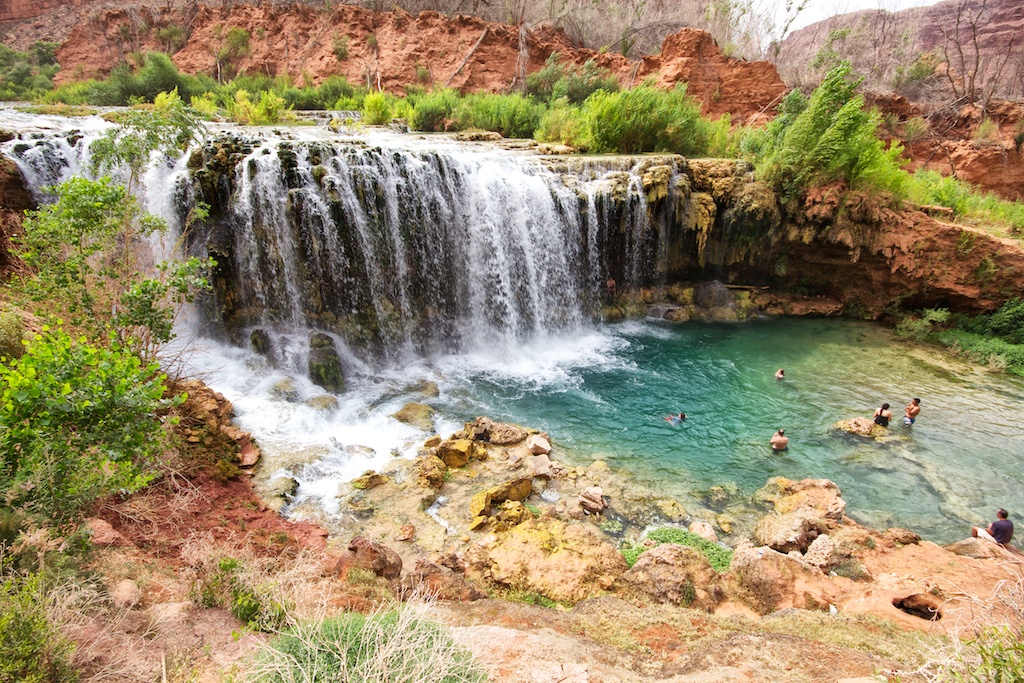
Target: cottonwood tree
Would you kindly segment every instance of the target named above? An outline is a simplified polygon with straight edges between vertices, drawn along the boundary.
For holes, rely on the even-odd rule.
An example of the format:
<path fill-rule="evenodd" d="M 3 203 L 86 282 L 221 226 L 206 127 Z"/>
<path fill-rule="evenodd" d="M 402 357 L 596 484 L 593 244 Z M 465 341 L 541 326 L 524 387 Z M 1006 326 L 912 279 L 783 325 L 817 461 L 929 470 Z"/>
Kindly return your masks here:
<path fill-rule="evenodd" d="M 957 99 L 967 103 L 980 103 L 984 111 L 999 87 L 1008 63 L 1015 52 L 1014 47 L 1019 41 L 1018 36 L 1012 36 L 1007 49 L 996 51 L 982 48 L 983 36 L 992 17 L 989 0 L 958 0 L 954 8 L 952 25 L 939 25 L 943 38 L 943 52 L 947 65 L 946 72 L 950 88 Z"/>

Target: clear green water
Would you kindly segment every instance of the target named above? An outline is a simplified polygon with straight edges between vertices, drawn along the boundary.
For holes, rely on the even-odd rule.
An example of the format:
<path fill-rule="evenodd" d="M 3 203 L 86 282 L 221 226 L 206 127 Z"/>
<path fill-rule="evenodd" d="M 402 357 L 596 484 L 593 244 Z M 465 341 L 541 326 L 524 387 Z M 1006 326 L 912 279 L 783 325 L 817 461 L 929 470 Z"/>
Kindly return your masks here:
<path fill-rule="evenodd" d="M 571 450 L 575 459 L 602 458 L 659 492 L 693 502 L 695 492 L 719 485 L 750 495 L 772 476 L 829 478 L 841 486 L 850 517 L 876 527 L 904 526 L 940 543 L 967 536 L 970 524 L 991 519 L 997 507 L 1024 511 L 1024 438 L 1019 421 L 1024 402 L 1024 382 L 968 366 L 938 351 L 894 340 L 888 331 L 872 324 L 830 320 L 773 319 L 736 324 L 671 324 L 655 322 L 615 324 L 572 340 L 546 340 L 531 348 L 495 355 L 463 356 L 441 360 L 443 413 L 464 419 L 483 414 L 547 430 L 560 448 Z M 890 402 L 895 416 L 887 443 L 867 442 L 830 430 L 835 420 L 870 415 L 881 402 Z M 914 396 L 922 398 L 923 411 L 912 429 L 902 427 L 903 406 Z M 779 426 L 792 438 L 789 451 L 777 457 L 766 443 Z M 680 428 L 666 423 L 662 416 L 683 410 L 689 417 Z M 779 366 L 786 369 L 787 380 L 777 381 L 772 377 Z"/>

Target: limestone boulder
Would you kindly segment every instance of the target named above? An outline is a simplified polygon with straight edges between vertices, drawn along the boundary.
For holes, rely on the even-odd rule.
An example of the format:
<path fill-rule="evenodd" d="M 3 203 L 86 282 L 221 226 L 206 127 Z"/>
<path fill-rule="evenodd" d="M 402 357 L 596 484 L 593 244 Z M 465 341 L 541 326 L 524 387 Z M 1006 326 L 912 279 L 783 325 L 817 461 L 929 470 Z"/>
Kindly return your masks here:
<path fill-rule="evenodd" d="M 889 432 L 887 428 L 877 424 L 871 419 L 863 417 L 856 417 L 851 419 L 838 421 L 833 424 L 833 429 L 858 436 L 866 437 L 874 439 L 879 439 L 888 436 Z"/>
<path fill-rule="evenodd" d="M 718 539 L 715 531 L 711 524 L 705 521 L 698 520 L 691 523 L 688 528 L 689 531 L 709 541 L 717 543 Z"/>
<path fill-rule="evenodd" d="M 96 546 L 112 546 L 116 547 L 132 545 L 121 533 L 117 531 L 107 521 L 97 518 L 90 518 L 85 520 L 85 525 L 90 536 L 91 543 Z"/>
<path fill-rule="evenodd" d="M 329 394 L 324 394 L 310 398 L 306 401 L 306 405 L 321 413 L 333 413 L 337 411 L 339 407 L 339 403 L 337 397 Z"/>
<path fill-rule="evenodd" d="M 480 440 L 496 445 L 512 445 L 520 442 L 527 438 L 527 431 L 518 425 L 495 422 L 486 417 L 480 416 L 470 427 L 470 431 L 474 440 Z"/>
<path fill-rule="evenodd" d="M 945 549 L 957 555 L 979 559 L 1006 559 L 1006 551 L 994 543 L 985 539 L 971 537 L 945 546 Z"/>
<path fill-rule="evenodd" d="M 533 434 L 526 438 L 526 445 L 529 452 L 533 455 L 546 455 L 550 453 L 552 449 L 550 442 L 546 436 L 541 434 Z"/>
<path fill-rule="evenodd" d="M 530 457 L 528 463 L 532 477 L 550 478 L 553 474 L 553 463 L 546 454 L 542 454 Z"/>
<path fill-rule="evenodd" d="M 807 479 L 795 481 L 780 477 L 770 479 L 765 487 L 757 492 L 757 497 L 772 503 L 777 513 L 784 514 L 801 510 L 805 511 L 811 516 L 826 520 L 830 523 L 841 522 L 845 513 L 846 503 L 842 498 L 840 488 L 828 479 Z"/>
<path fill-rule="evenodd" d="M 492 541 L 473 546 L 466 554 L 468 565 L 467 576 L 497 587 L 510 587 L 539 593 L 553 600 L 573 603 L 611 589 L 628 568 L 622 555 L 589 525 L 578 523 L 567 523 L 552 517 L 528 520 L 495 537 Z"/>
<path fill-rule="evenodd" d="M 487 597 L 486 593 L 469 583 L 465 577 L 449 568 L 421 558 L 416 563 L 413 569 L 404 576 L 401 583 L 403 594 L 407 596 L 417 592 L 428 595 L 436 599 L 462 602 L 482 599 Z"/>
<path fill-rule="evenodd" d="M 585 511 L 591 514 L 599 514 L 607 507 L 602 488 L 597 486 L 593 486 L 585 489 L 580 493 L 579 500 L 580 507 Z"/>
<path fill-rule="evenodd" d="M 451 439 L 441 442 L 437 447 L 437 456 L 450 468 L 456 468 L 465 467 L 471 459 L 484 460 L 488 457 L 484 445 L 474 443 L 471 439 L 465 438 Z"/>
<path fill-rule="evenodd" d="M 444 461 L 434 455 L 428 455 L 419 460 L 417 468 L 417 481 L 418 485 L 424 488 L 429 488 L 436 489 L 441 487 L 444 483 L 448 468 Z"/>
<path fill-rule="evenodd" d="M 626 587 L 659 603 L 667 603 L 711 611 L 723 597 L 719 582 L 719 576 L 705 556 L 695 548 L 667 543 L 643 552 L 633 567 L 623 574 L 620 582 Z"/>
<path fill-rule="evenodd" d="M 836 544 L 828 534 L 821 534 L 812 541 L 803 557 L 804 562 L 821 570 L 827 574 L 838 562 Z"/>
<path fill-rule="evenodd" d="M 829 604 L 839 604 L 839 590 L 828 577 L 818 571 L 808 568 L 802 561 L 765 547 L 758 548 L 745 541 L 735 548 L 730 570 L 722 578 L 722 585 L 729 599 L 743 603 L 761 615 L 785 608 L 814 609 L 818 610 L 827 609 Z"/>
<path fill-rule="evenodd" d="M 368 490 L 382 485 L 390 481 L 390 477 L 378 473 L 372 470 L 368 470 L 359 477 L 351 481 L 353 488 L 361 490 Z"/>
<path fill-rule="evenodd" d="M 804 552 L 824 529 L 825 525 L 822 519 L 805 510 L 800 510 L 784 514 L 773 513 L 765 516 L 758 523 L 753 534 L 754 541 L 758 544 L 783 553 L 794 551 Z"/>
<path fill-rule="evenodd" d="M 342 554 L 335 567 L 334 573 L 340 578 L 345 579 L 352 568 L 358 568 L 368 570 L 379 576 L 389 580 L 396 579 L 401 575 L 402 567 L 402 561 L 399 555 L 382 544 L 363 537 L 358 536 L 353 538 L 348 547 L 347 552 Z"/>
<path fill-rule="evenodd" d="M 426 404 L 414 402 L 408 402 L 401 409 L 392 415 L 396 420 L 428 432 L 433 431 L 434 427 L 433 415 L 434 411 L 432 407 Z"/>

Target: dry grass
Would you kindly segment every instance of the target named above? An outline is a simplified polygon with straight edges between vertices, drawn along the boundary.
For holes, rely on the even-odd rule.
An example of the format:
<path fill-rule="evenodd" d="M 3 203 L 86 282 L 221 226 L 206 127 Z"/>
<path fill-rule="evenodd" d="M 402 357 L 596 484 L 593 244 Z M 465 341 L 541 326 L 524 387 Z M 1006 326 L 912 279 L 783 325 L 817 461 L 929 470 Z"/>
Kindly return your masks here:
<path fill-rule="evenodd" d="M 344 614 L 329 620 L 319 619 L 299 624 L 273 641 L 260 646 L 245 674 L 245 680 L 263 683 L 311 683 L 318 680 L 331 680 L 340 683 L 371 683 L 387 681 L 394 683 L 473 683 L 486 680 L 486 675 L 465 650 L 456 644 L 448 628 L 436 620 L 431 600 L 417 594 L 403 605 L 382 606 L 368 616 Z"/>

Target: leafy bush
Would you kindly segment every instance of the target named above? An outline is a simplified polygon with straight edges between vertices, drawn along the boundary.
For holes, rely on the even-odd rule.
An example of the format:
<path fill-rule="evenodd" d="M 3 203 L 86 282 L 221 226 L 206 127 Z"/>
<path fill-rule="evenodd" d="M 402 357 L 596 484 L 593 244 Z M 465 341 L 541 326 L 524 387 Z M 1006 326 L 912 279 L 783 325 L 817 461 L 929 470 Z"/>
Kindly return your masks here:
<path fill-rule="evenodd" d="M 239 90 L 235 92 L 234 99 L 227 105 L 227 112 L 230 119 L 248 125 L 274 125 L 293 118 L 290 108 L 285 103 L 284 99 L 272 91 L 264 91 L 260 94 L 258 102 L 254 103 L 250 100 L 248 90 Z"/>
<path fill-rule="evenodd" d="M 24 575 L 6 572 L 0 578 L 0 680 L 4 683 L 61 683 L 77 681 L 78 677 L 69 664 L 69 659 L 72 649 L 71 645 L 61 637 L 58 631 L 47 619 L 44 581 L 41 574 Z"/>
<path fill-rule="evenodd" d="M 536 139 L 541 142 L 558 142 L 576 147 L 582 143 L 584 132 L 583 124 L 578 107 L 571 106 L 564 102 L 555 102 L 542 116 L 535 134 Z"/>
<path fill-rule="evenodd" d="M 959 661 L 948 668 L 946 672 L 950 680 L 962 683 L 1005 683 L 1024 680 L 1024 633 L 1018 628 L 1003 625 L 991 627 L 983 631 L 968 643 L 968 654 L 962 653 Z"/>
<path fill-rule="evenodd" d="M 137 356 L 116 344 L 102 349 L 58 330 L 35 336 L 22 357 L 8 365 L 0 364 L 0 495 L 12 506 L 57 522 L 76 520 L 81 510 L 98 498 L 116 492 L 137 490 L 150 481 L 152 460 L 162 446 L 162 428 L 155 414 L 166 406 L 181 402 L 184 398 L 163 399 L 166 388 L 157 364 L 144 365 Z"/>
<path fill-rule="evenodd" d="M 7 309 L 0 312 L 0 359 L 15 359 L 20 357 L 24 351 L 23 341 L 26 333 L 24 322 L 16 310 Z"/>
<path fill-rule="evenodd" d="M 786 98 L 778 116 L 759 139 L 757 173 L 789 199 L 807 188 L 839 180 L 847 183 L 851 188 L 883 190 L 901 196 L 905 193 L 906 175 L 903 171 L 902 146 L 895 142 L 887 149 L 875 135 L 881 119 L 876 111 L 865 111 L 863 99 L 855 93 L 860 81 L 850 79 L 850 65 L 844 62 L 830 72 L 808 100 L 795 93 Z"/>
<path fill-rule="evenodd" d="M 598 90 L 586 100 L 581 109 L 583 130 L 582 143 L 590 152 L 632 154 L 650 152 L 669 152 L 692 156 L 704 154 L 707 149 L 709 125 L 701 116 L 699 104 L 687 95 L 685 84 L 668 91 L 662 91 L 647 85 L 630 90 L 612 93 Z"/>
<path fill-rule="evenodd" d="M 720 573 L 726 571 L 731 563 L 733 552 L 684 529 L 676 527 L 662 527 L 649 532 L 645 538 L 655 541 L 659 545 L 666 543 L 671 543 L 695 548 L 705 555 L 715 570 Z M 642 546 L 632 546 L 623 550 L 623 554 L 629 566 L 632 567 L 647 548 Z"/>
<path fill-rule="evenodd" d="M 1002 339 L 959 329 L 951 329 L 935 333 L 933 340 L 952 349 L 954 353 L 964 357 L 973 362 L 986 365 L 995 370 L 1008 372 L 1015 375 L 1024 376 L 1024 345 L 1013 344 Z"/>
<path fill-rule="evenodd" d="M 19 100 L 32 99 L 53 88 L 52 78 L 60 68 L 53 55 L 59 44 L 47 42 L 36 42 L 25 52 L 16 51 L 4 45 L 0 45 L 0 100 Z"/>
<path fill-rule="evenodd" d="M 898 336 L 910 339 L 925 340 L 933 330 L 935 325 L 946 323 L 950 317 L 950 312 L 946 309 L 923 309 L 919 315 L 908 315 L 901 319 L 897 324 L 895 329 Z"/>
<path fill-rule="evenodd" d="M 220 559 L 213 571 L 199 579 L 193 588 L 198 603 L 205 607 L 221 607 L 229 610 L 238 619 L 254 630 L 263 631 L 275 631 L 283 627 L 288 621 L 288 606 L 280 603 L 275 597 L 271 586 L 249 583 L 241 571 L 240 561 L 230 557 Z"/>
<path fill-rule="evenodd" d="M 363 102 L 363 121 L 370 125 L 382 125 L 390 123 L 392 119 L 392 108 L 390 98 L 385 93 L 379 92 L 367 94 Z"/>
<path fill-rule="evenodd" d="M 296 681 L 319 683 L 342 681 L 353 683 L 376 683 L 381 680 L 396 683 L 473 683 L 485 681 L 487 676 L 466 651 L 456 645 L 444 627 L 427 619 L 423 609 L 408 605 L 387 613 L 365 616 L 357 613 L 341 614 L 320 622 L 306 623 L 290 629 L 261 648 L 248 674 L 254 683 L 282 683 Z"/>
<path fill-rule="evenodd" d="M 459 92 L 449 89 L 424 94 L 416 102 L 410 120 L 410 126 L 413 130 L 435 132 L 443 130 L 445 120 L 450 118 L 452 113 L 460 101 Z"/>
<path fill-rule="evenodd" d="M 956 218 L 966 218 L 970 222 L 976 222 L 989 229 L 995 225 L 1006 226 L 1012 232 L 1018 235 L 1024 233 L 1024 203 L 1004 200 L 990 193 L 982 193 L 975 190 L 972 186 L 953 177 L 943 176 L 937 172 L 920 169 L 910 176 L 908 187 L 908 198 L 920 204 L 944 206 L 952 210 Z"/>
<path fill-rule="evenodd" d="M 613 92 L 619 90 L 619 83 L 609 72 L 597 66 L 593 60 L 589 60 L 582 66 L 560 64 L 560 56 L 557 52 L 551 54 L 542 69 L 527 76 L 526 85 L 527 94 L 543 103 L 565 98 L 569 103 L 578 104 L 583 102 L 592 94 L 598 90 Z"/>
<path fill-rule="evenodd" d="M 456 127 L 461 130 L 470 129 L 478 129 L 497 132 L 506 137 L 532 137 L 539 124 L 543 107 L 516 93 L 505 95 L 486 93 L 467 95 L 455 108 L 451 115 Z"/>

